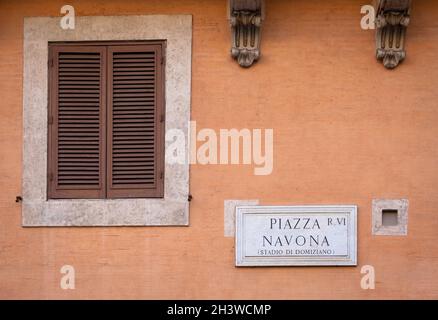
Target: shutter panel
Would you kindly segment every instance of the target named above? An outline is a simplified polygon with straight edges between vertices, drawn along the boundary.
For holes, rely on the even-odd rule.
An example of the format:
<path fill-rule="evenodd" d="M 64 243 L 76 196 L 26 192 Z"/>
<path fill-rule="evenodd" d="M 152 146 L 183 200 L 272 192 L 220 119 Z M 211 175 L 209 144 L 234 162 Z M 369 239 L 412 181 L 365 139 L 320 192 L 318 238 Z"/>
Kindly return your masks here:
<path fill-rule="evenodd" d="M 107 138 L 108 142 L 107 163 L 108 178 L 107 193 L 107 198 L 134 197 L 163 197 L 164 181 L 163 177 L 164 161 L 164 95 L 162 57 L 162 46 L 157 44 L 148 45 L 108 46 L 108 117 Z"/>
<path fill-rule="evenodd" d="M 50 77 L 49 147 L 49 175 L 48 192 L 49 198 L 105 198 L 105 126 L 106 114 L 105 103 L 106 97 L 105 78 L 105 70 L 106 48 L 96 46 L 68 46 L 52 45 L 50 49 L 49 65 Z"/>

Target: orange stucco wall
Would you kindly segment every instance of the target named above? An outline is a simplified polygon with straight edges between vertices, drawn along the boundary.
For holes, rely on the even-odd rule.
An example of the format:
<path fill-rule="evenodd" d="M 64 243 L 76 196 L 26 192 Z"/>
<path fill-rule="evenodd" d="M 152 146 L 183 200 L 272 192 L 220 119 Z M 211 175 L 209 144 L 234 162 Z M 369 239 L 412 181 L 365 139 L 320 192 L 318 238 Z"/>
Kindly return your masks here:
<path fill-rule="evenodd" d="M 23 16 L 58 16 L 64 1 L 0 1 L 0 298 L 231 298 L 438 298 L 438 165 L 438 23 L 438 2 L 433 0 L 416 0 L 407 40 L 408 59 L 395 71 L 387 71 L 374 58 L 374 32 L 360 30 L 360 7 L 369 1 L 355 0 L 268 0 L 262 40 L 262 60 L 251 69 L 242 69 L 229 57 L 230 33 L 226 18 L 226 0 L 141 0 L 71 1 L 79 15 L 193 14 L 192 119 L 197 121 L 198 128 L 274 128 L 274 170 L 271 176 L 254 176 L 252 166 L 191 166 L 190 185 L 193 198 L 190 209 L 190 227 L 94 228 L 21 228 L 21 206 L 13 201 L 21 193 L 23 41 Z M 358 240 L 358 267 L 234 268 L 234 238 L 224 238 L 223 199 L 260 199 L 262 204 L 357 204 L 359 209 Z M 409 235 L 405 237 L 372 237 L 371 232 L 371 202 L 372 198 L 409 198 Z M 360 267 L 366 264 L 374 265 L 376 272 L 376 289 L 367 291 L 360 288 Z M 76 268 L 76 290 L 60 290 L 60 269 L 66 263 Z"/>

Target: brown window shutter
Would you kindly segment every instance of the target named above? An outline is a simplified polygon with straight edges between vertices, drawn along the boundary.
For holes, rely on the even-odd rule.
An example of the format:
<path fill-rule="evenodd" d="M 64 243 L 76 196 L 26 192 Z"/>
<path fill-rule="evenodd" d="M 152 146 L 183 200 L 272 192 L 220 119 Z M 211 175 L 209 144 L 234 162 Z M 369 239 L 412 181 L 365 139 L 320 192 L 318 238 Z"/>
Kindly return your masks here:
<path fill-rule="evenodd" d="M 108 46 L 108 79 L 107 83 L 108 99 L 108 113 L 107 138 L 108 142 L 107 159 L 107 198 L 149 197 L 163 197 L 164 188 L 164 78 L 162 61 L 163 51 L 161 44 L 140 44 L 142 45 Z"/>
<path fill-rule="evenodd" d="M 105 152 L 106 89 L 105 85 L 106 65 L 106 47 L 92 46 L 73 46 L 49 45 L 49 93 L 49 136 L 48 169 L 48 198 L 105 198 Z"/>

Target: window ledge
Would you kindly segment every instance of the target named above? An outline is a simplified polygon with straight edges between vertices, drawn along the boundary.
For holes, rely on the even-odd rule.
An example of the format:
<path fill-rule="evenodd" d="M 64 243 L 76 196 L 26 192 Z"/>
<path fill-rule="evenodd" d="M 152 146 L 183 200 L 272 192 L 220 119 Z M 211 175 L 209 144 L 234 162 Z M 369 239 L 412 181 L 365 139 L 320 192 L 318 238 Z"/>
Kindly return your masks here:
<path fill-rule="evenodd" d="M 70 200 L 23 201 L 23 226 L 31 226 L 35 227 L 48 226 L 138 226 L 153 225 L 157 226 L 164 225 L 188 225 L 188 212 L 189 206 L 187 200 L 183 201 L 177 201 L 161 199 L 110 199 L 112 200 L 90 199 L 85 200 L 79 199 L 74 199 Z"/>

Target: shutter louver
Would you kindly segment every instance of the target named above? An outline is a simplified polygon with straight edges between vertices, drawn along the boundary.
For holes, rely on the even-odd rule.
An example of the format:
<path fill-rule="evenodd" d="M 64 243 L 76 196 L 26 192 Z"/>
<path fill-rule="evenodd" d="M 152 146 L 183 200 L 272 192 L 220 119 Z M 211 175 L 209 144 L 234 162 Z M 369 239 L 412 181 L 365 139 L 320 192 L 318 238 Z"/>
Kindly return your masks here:
<path fill-rule="evenodd" d="M 163 143 L 163 98 L 161 56 L 161 46 L 155 45 L 139 45 L 137 46 L 112 46 L 108 48 L 108 142 L 108 158 L 107 162 L 109 183 L 107 191 L 108 197 L 163 197 L 163 159 L 161 147 Z"/>
<path fill-rule="evenodd" d="M 158 198 L 164 196 L 164 94 L 163 41 L 156 41 L 152 43 L 122 42 L 106 42 L 49 44 L 49 92 L 48 199 L 115 198 Z"/>
<path fill-rule="evenodd" d="M 52 147 L 50 173 L 49 194 L 50 198 L 100 198 L 105 196 L 104 171 L 105 133 L 104 129 L 105 113 L 105 92 L 104 71 L 105 49 L 100 47 L 54 47 L 52 53 L 53 65 L 51 69 L 51 128 L 50 132 Z"/>

